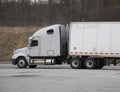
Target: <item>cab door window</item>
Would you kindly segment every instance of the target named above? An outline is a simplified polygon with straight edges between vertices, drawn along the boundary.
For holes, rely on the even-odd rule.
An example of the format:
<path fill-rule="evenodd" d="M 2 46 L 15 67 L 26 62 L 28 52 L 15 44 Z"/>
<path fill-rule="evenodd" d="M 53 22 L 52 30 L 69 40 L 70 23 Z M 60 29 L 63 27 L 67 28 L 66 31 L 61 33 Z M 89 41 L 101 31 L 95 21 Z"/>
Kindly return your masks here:
<path fill-rule="evenodd" d="M 30 43 L 30 47 L 38 46 L 38 40 L 32 40 L 31 45 Z"/>

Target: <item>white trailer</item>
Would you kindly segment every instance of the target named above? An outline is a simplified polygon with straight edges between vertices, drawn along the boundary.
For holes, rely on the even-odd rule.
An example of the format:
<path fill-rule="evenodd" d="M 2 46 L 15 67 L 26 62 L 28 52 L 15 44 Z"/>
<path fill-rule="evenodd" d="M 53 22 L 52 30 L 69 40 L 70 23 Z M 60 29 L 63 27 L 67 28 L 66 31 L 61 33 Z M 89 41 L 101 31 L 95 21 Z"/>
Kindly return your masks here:
<path fill-rule="evenodd" d="M 106 61 L 113 61 L 115 65 L 116 63 L 114 62 L 118 59 L 120 59 L 120 41 L 119 43 L 120 35 L 119 37 L 120 31 L 120 22 L 71 22 L 69 26 L 70 27 L 65 27 L 64 25 L 58 24 L 50 26 L 44 28 L 39 30 L 32 35 L 28 40 L 28 47 L 20 49 L 14 51 L 14 54 L 12 58 L 12 62 L 15 66 L 17 64 L 19 68 L 25 68 L 28 66 L 31 68 L 35 68 L 37 65 L 42 63 L 47 64 L 60 64 L 64 61 L 65 61 L 70 64 L 72 68 L 79 69 L 79 68 L 96 69 L 100 69 L 105 65 Z"/>
<path fill-rule="evenodd" d="M 69 43 L 69 57 L 70 55 L 73 59 L 71 66 L 74 68 L 81 68 L 83 66 L 87 68 L 101 68 L 103 67 L 105 58 L 107 59 L 110 58 L 115 60 L 116 58 L 120 58 L 120 41 L 119 43 L 120 37 L 120 22 L 72 22 L 70 25 Z M 79 65 L 80 61 L 83 62 L 83 65 Z M 98 65 L 99 67 L 96 66 Z M 103 64 L 100 64 L 101 63 Z"/>

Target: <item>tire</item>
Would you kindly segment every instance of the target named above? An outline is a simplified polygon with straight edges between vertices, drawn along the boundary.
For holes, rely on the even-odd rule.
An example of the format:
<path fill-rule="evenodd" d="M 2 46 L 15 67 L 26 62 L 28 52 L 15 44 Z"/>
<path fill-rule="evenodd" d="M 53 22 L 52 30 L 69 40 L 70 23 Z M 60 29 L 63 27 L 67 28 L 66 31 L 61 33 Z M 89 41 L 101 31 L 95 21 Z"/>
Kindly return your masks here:
<path fill-rule="evenodd" d="M 71 58 L 70 65 L 73 69 L 78 69 L 82 68 L 82 63 L 80 59 L 78 58 L 73 58 L 72 60 Z"/>
<path fill-rule="evenodd" d="M 36 68 L 38 66 L 36 65 L 29 65 L 29 68 Z"/>
<path fill-rule="evenodd" d="M 86 59 L 84 62 L 84 67 L 87 69 L 95 69 L 97 64 L 95 63 L 97 62 L 93 59 Z"/>
<path fill-rule="evenodd" d="M 104 67 L 104 63 L 103 59 L 101 59 L 98 61 L 98 65 L 96 69 L 102 69 Z"/>
<path fill-rule="evenodd" d="M 81 61 L 82 65 L 81 69 L 85 69 L 84 63 L 85 59 L 81 59 L 82 63 Z"/>
<path fill-rule="evenodd" d="M 28 64 L 27 65 L 27 60 L 23 57 L 21 57 L 17 59 L 17 64 L 18 68 L 26 68 Z"/>

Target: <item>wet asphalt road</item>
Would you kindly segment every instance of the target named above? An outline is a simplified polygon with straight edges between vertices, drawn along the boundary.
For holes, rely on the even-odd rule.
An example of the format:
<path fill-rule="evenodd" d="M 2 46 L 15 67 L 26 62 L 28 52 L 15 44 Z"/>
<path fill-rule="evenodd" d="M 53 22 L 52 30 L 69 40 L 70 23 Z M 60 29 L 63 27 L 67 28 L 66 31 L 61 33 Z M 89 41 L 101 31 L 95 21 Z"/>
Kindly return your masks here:
<path fill-rule="evenodd" d="M 48 66 L 41 65 L 39 66 L 35 69 L 28 69 L 30 68 L 24 69 L 18 69 L 17 67 L 10 64 L 0 64 L 0 92 L 120 92 L 120 66 L 107 66 L 100 70 L 92 70 L 80 69 L 82 70 L 75 69 L 71 69 L 69 65 L 46 65 Z"/>

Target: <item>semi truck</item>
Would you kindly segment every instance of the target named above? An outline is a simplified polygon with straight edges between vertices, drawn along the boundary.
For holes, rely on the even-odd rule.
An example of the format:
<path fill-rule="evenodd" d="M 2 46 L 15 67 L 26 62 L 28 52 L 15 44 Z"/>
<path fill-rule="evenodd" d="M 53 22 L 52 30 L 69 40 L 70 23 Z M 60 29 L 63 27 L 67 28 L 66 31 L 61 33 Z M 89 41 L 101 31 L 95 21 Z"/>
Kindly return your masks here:
<path fill-rule="evenodd" d="M 15 50 L 13 55 L 12 58 L 12 65 L 16 65 L 20 68 L 25 68 L 29 66 L 31 68 L 35 68 L 36 66 L 41 64 L 48 65 L 62 64 L 62 62 L 67 62 L 74 69 L 82 69 L 80 68 L 89 69 L 100 69 L 104 66 L 107 61 L 111 61 L 116 62 L 116 60 L 120 59 L 120 35 L 119 37 L 120 31 L 120 22 L 71 22 L 70 24 L 66 26 L 61 24 L 57 24 L 40 29 L 34 33 L 31 37 L 28 38 L 28 45 L 27 47 Z"/>

